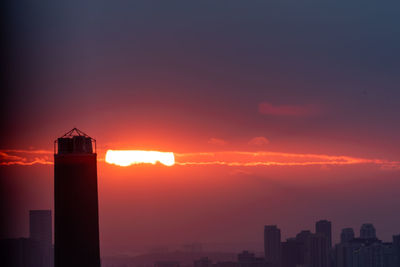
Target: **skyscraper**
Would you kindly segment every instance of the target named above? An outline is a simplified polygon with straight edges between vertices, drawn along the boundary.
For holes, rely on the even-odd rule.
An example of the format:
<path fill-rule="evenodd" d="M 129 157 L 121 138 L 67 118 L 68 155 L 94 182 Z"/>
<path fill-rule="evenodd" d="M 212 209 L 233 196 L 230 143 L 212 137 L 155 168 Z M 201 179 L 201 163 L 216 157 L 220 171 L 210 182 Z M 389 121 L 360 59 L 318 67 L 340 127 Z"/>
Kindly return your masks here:
<path fill-rule="evenodd" d="M 93 145 L 96 141 L 75 128 L 56 140 L 55 145 L 55 161 L 54 170 L 55 178 L 54 183 L 55 205 L 55 267 L 100 267 L 99 241 L 98 208 L 97 181 L 97 156 L 95 150 L 93 153 Z"/>
<path fill-rule="evenodd" d="M 340 242 L 343 243 L 349 242 L 350 241 L 354 239 L 355 237 L 354 231 L 353 228 L 346 228 L 342 229 Z"/>
<path fill-rule="evenodd" d="M 375 228 L 372 224 L 368 223 L 366 223 L 362 225 L 360 229 L 360 238 L 365 239 L 375 239 L 376 237 L 376 232 Z"/>
<path fill-rule="evenodd" d="M 332 244 L 332 235 L 331 222 L 326 220 L 321 220 L 315 223 L 317 224 L 315 225 L 316 229 L 316 233 L 322 234 L 326 236 L 328 244 L 328 247 L 331 248 Z"/>
<path fill-rule="evenodd" d="M 52 223 L 51 210 L 31 210 L 29 213 L 29 219 L 30 239 L 37 244 L 37 257 L 39 261 L 40 266 L 49 267 L 53 266 L 52 239 Z"/>
<path fill-rule="evenodd" d="M 281 265 L 281 233 L 279 227 L 278 229 L 276 225 L 266 225 L 264 229 L 264 246 L 265 258 L 266 262 L 270 264 L 273 267 L 280 267 Z"/>
<path fill-rule="evenodd" d="M 29 220 L 30 238 L 36 241 L 37 241 L 51 245 L 52 241 L 52 225 L 51 210 L 30 210 L 29 215 Z"/>
<path fill-rule="evenodd" d="M 295 238 L 288 238 L 286 242 L 282 242 L 282 267 L 295 267 L 304 263 L 302 255 L 302 246 L 304 245 Z"/>
<path fill-rule="evenodd" d="M 393 242 L 395 257 L 396 266 L 400 266 L 400 234 L 398 235 L 394 235 L 393 238 Z"/>
<path fill-rule="evenodd" d="M 307 230 L 302 230 L 301 232 L 296 235 L 296 241 L 300 243 L 301 244 L 300 247 L 301 251 L 300 256 L 300 265 L 305 263 L 308 252 L 307 249 L 308 249 L 306 245 L 307 245 L 306 242 L 310 235 L 312 235 L 311 231 Z"/>
<path fill-rule="evenodd" d="M 308 236 L 306 240 L 306 256 L 305 260 L 306 266 L 311 267 L 328 267 L 329 265 L 329 255 L 328 240 L 324 234 L 319 233 L 315 233 Z"/>

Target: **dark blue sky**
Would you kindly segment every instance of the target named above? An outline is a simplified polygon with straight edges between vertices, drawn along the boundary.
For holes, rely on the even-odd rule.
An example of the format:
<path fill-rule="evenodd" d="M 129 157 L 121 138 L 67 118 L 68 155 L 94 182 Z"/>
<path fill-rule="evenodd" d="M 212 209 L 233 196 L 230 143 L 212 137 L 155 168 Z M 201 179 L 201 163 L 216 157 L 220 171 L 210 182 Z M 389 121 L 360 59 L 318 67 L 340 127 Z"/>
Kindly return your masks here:
<path fill-rule="evenodd" d="M 379 153 L 388 153 L 392 156 L 399 156 L 391 149 L 400 145 L 397 136 L 399 125 L 397 118 L 399 93 L 400 19 L 397 12 L 400 4 L 395 2 L 378 3 L 374 1 L 351 2 L 347 1 L 324 2 L 318 1 L 218 1 L 132 1 L 52 2 L 13 1 L 9 9 L 11 73 L 14 84 L 6 104 L 11 136 L 22 134 L 26 139 L 33 130 L 45 133 L 58 134 L 54 127 L 64 129 L 60 125 L 104 121 L 117 130 L 126 130 L 126 124 L 114 118 L 136 118 L 135 114 L 147 114 L 180 123 L 191 119 L 212 135 L 254 135 L 268 134 L 271 139 L 280 139 L 296 131 L 296 138 L 319 139 L 323 142 L 360 143 L 360 147 L 367 146 Z M 258 116 L 257 107 L 260 102 L 282 105 L 318 106 L 322 114 L 307 119 Z M 193 125 L 187 128 L 188 134 L 199 129 Z M 2 137 L 2 146 L 6 147 L 10 140 Z M 37 146 L 44 146 L 45 142 L 39 142 Z"/>

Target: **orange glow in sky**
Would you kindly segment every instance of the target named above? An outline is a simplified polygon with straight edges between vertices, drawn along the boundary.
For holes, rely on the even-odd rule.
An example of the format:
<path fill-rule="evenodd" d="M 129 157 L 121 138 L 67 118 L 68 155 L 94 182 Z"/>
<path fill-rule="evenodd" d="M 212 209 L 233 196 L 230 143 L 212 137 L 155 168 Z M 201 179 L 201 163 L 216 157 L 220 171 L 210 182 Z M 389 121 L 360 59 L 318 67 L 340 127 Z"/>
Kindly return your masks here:
<path fill-rule="evenodd" d="M 146 163 L 155 164 L 159 162 L 164 165 L 171 166 L 175 164 L 175 158 L 173 152 L 146 151 L 142 150 L 108 150 L 105 159 L 107 163 L 113 164 L 121 166 L 129 166 L 135 164 L 141 164 Z"/>

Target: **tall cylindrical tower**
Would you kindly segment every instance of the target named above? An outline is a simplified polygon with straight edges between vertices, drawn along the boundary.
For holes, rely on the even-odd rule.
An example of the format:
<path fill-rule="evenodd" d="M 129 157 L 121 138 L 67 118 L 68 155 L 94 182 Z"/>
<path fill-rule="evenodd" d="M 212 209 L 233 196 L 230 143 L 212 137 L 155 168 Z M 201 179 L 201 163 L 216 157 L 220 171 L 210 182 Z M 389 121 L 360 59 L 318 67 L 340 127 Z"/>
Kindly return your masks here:
<path fill-rule="evenodd" d="M 55 211 L 55 267 L 100 267 L 99 239 L 98 208 L 97 175 L 97 155 L 95 149 L 96 145 L 95 140 L 75 128 L 59 138 L 55 141 L 54 168 L 54 189 Z"/>

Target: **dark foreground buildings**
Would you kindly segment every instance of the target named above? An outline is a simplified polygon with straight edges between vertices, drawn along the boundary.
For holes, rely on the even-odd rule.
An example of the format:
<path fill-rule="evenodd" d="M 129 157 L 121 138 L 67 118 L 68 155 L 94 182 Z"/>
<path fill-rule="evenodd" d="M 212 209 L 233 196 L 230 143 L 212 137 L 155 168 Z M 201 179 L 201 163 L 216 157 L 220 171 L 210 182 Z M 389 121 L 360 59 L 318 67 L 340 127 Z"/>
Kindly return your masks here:
<path fill-rule="evenodd" d="M 50 267 L 54 266 L 53 261 L 54 263 L 52 240 L 52 221 L 51 210 L 31 210 L 29 213 L 29 238 L 20 238 L 4 239 L 0 240 L 0 266 L 9 267 Z"/>
<path fill-rule="evenodd" d="M 31 210 L 29 213 L 29 219 L 30 239 L 36 243 L 39 260 L 40 263 L 39 266 L 48 267 L 53 266 L 53 257 L 52 234 L 52 221 L 51 210 Z"/>
<path fill-rule="evenodd" d="M 279 227 L 278 229 L 276 225 L 266 225 L 264 228 L 264 244 L 265 260 L 271 264 L 271 267 L 280 267 L 281 265 L 281 233 Z"/>
<path fill-rule="evenodd" d="M 321 220 L 317 222 L 316 223 L 315 227 L 316 233 L 321 234 L 325 236 L 327 240 L 328 246 L 330 249 L 332 246 L 332 233 L 331 222 L 327 220 Z"/>
<path fill-rule="evenodd" d="M 301 231 L 295 238 L 290 238 L 283 242 L 277 243 L 280 238 L 280 230 L 275 226 L 266 226 L 264 231 L 265 257 L 267 266 L 292 267 L 400 267 L 400 235 L 395 235 L 392 242 L 384 242 L 378 239 L 376 235 L 376 230 L 372 224 L 363 224 L 360 229 L 360 235 L 356 238 L 353 228 L 343 228 L 340 238 L 340 243 L 332 247 L 331 243 L 332 237 L 331 222 L 324 220 L 316 222 L 316 229 L 315 233 L 305 230 Z M 280 262 L 275 258 L 281 254 L 281 260 Z"/>
<path fill-rule="evenodd" d="M 54 173 L 55 177 L 54 184 L 55 206 L 55 267 L 100 267 L 99 239 L 98 210 L 97 177 L 97 156 L 94 150 L 95 140 L 91 138 L 79 130 L 75 128 L 56 140 L 54 160 Z"/>
<path fill-rule="evenodd" d="M 355 237 L 353 229 L 349 228 L 342 229 L 341 239 L 340 243 L 336 244 L 334 252 L 335 254 L 335 267 L 400 267 L 400 235 L 393 235 L 393 242 L 383 242 L 377 238 L 374 226 L 371 224 L 362 224 L 359 237 Z"/>

